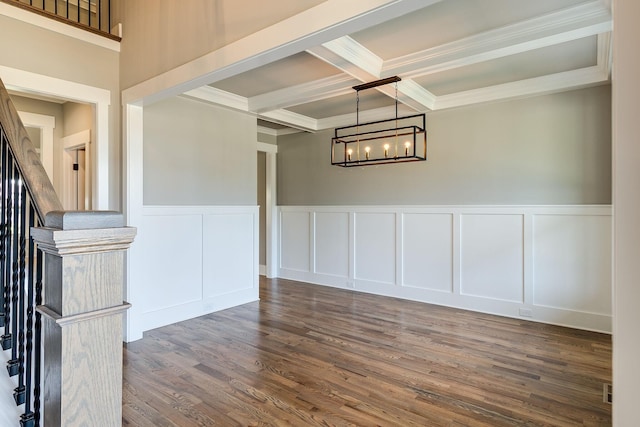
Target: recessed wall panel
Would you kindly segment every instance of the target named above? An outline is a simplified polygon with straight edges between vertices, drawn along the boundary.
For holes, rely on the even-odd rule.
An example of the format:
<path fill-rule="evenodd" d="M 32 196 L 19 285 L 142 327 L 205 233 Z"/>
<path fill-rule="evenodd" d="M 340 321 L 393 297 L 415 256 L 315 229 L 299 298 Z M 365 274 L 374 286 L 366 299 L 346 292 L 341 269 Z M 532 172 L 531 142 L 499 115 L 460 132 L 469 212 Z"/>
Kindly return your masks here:
<path fill-rule="evenodd" d="M 310 234 L 310 214 L 307 212 L 289 212 L 283 211 L 281 215 L 281 267 L 285 269 L 289 269 L 308 272 L 310 269 L 310 242 L 309 238 Z"/>
<path fill-rule="evenodd" d="M 356 278 L 391 284 L 395 283 L 396 263 L 396 213 L 357 213 L 355 217 L 355 244 Z"/>
<path fill-rule="evenodd" d="M 453 288 L 452 275 L 453 262 L 452 243 L 452 227 L 453 219 L 451 214 L 441 214 L 409 213 L 403 215 L 403 286 L 435 290 L 446 292 L 451 292 Z"/>
<path fill-rule="evenodd" d="M 315 249 L 316 273 L 347 277 L 349 272 L 348 264 L 349 262 L 349 213 L 341 213 L 317 212 L 315 216 Z"/>
<path fill-rule="evenodd" d="M 202 262 L 201 249 L 202 221 L 200 215 L 154 215 L 143 217 L 143 237 L 140 243 L 144 246 L 145 280 L 151 285 L 143 300 L 143 313 L 151 312 L 200 300 L 202 292 Z"/>
<path fill-rule="evenodd" d="M 607 216 L 546 215 L 533 216 L 534 304 L 539 305 L 600 314 L 611 314 L 611 218 Z"/>
<path fill-rule="evenodd" d="M 460 264 L 461 294 L 517 302 L 523 302 L 524 293 L 523 268 L 523 216 L 506 214 L 466 214 L 461 216 L 461 257 Z"/>
<path fill-rule="evenodd" d="M 202 250 L 203 266 L 203 297 L 208 298 L 248 289 L 253 287 L 256 273 L 254 262 L 254 216 L 250 214 L 216 214 L 203 216 Z"/>

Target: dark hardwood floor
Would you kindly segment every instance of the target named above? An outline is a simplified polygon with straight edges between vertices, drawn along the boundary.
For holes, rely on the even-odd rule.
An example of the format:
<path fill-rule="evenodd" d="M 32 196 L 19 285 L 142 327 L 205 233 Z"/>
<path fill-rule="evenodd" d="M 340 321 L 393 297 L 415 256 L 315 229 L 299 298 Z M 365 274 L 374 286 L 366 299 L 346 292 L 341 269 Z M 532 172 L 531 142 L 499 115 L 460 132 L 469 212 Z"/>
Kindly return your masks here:
<path fill-rule="evenodd" d="M 354 426 L 611 426 L 611 405 L 602 402 L 603 383 L 611 382 L 611 338 L 606 335 L 306 284 L 285 280 L 260 280 L 260 301 L 147 332 L 142 340 L 124 346 L 124 384 L 123 425 L 138 426 Z"/>

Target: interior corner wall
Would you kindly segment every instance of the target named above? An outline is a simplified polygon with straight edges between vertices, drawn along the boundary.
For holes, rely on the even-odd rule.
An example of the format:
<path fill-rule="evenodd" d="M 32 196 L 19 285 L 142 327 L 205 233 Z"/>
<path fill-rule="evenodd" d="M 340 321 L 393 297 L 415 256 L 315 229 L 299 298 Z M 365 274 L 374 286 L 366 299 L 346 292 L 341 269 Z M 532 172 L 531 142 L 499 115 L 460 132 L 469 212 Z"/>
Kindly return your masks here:
<path fill-rule="evenodd" d="M 144 132 L 143 165 L 144 205 L 163 205 L 167 206 L 196 205 L 217 206 L 224 205 L 256 205 L 257 165 L 256 143 L 257 125 L 254 117 L 186 98 L 175 97 L 144 107 Z"/>
<path fill-rule="evenodd" d="M 384 165 L 350 168 L 342 168 L 330 165 L 329 156 L 332 129 L 313 134 L 301 133 L 278 137 L 278 206 L 341 205 L 512 205 L 611 204 L 611 87 L 607 85 L 591 88 L 517 100 L 472 106 L 430 113 L 427 117 L 428 161 L 397 165 Z"/>

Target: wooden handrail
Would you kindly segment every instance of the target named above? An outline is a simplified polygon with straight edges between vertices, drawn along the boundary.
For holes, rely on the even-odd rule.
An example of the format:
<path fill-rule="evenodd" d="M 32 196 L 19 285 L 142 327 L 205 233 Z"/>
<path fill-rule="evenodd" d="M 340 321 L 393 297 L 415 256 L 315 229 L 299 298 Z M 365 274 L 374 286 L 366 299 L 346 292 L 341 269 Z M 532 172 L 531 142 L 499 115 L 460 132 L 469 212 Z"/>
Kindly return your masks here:
<path fill-rule="evenodd" d="M 63 207 L 47 174 L 34 147 L 1 79 L 0 80 L 0 125 L 4 131 L 7 138 L 21 175 L 33 201 L 39 218 L 43 223 L 47 213 L 54 211 L 62 211 Z"/>

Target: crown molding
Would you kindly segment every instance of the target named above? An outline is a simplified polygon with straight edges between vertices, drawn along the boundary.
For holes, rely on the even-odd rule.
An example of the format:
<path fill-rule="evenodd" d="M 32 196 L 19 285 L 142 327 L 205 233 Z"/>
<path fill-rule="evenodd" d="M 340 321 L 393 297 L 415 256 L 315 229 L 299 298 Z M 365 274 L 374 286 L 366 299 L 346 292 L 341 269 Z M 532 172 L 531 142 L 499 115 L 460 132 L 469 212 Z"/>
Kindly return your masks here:
<path fill-rule="evenodd" d="M 219 105 L 245 112 L 249 112 L 247 98 L 206 85 L 186 92 L 183 95 Z"/>
<path fill-rule="evenodd" d="M 277 137 L 279 136 L 292 134 L 304 132 L 302 130 L 291 128 L 274 129 L 259 125 L 257 128 L 259 133 Z"/>
<path fill-rule="evenodd" d="M 318 120 L 310 117 L 299 114 L 283 109 L 269 111 L 259 115 L 259 117 L 272 122 L 285 125 L 301 130 L 311 132 L 318 130 Z"/>
<path fill-rule="evenodd" d="M 567 90 L 573 90 L 608 82 L 608 76 L 598 65 L 586 68 L 564 72 L 518 81 L 440 96 L 436 98 L 435 110 L 439 110 L 493 101 L 503 100 L 535 95 L 540 95 Z"/>
<path fill-rule="evenodd" d="M 340 74 L 294 86 L 289 87 L 248 98 L 248 110 L 258 113 L 289 107 L 296 105 L 317 101 L 350 93 L 352 92 L 351 86 L 359 83 L 359 81 L 347 75 Z"/>

